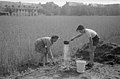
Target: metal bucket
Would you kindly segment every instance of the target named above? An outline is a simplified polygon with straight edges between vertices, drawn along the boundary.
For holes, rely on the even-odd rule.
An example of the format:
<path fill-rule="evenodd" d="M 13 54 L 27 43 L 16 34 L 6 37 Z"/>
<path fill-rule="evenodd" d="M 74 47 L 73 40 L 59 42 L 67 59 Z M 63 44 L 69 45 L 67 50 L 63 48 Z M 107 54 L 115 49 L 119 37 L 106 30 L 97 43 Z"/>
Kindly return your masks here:
<path fill-rule="evenodd" d="M 77 72 L 81 73 L 85 72 L 85 69 L 86 61 L 82 60 L 76 60 Z"/>

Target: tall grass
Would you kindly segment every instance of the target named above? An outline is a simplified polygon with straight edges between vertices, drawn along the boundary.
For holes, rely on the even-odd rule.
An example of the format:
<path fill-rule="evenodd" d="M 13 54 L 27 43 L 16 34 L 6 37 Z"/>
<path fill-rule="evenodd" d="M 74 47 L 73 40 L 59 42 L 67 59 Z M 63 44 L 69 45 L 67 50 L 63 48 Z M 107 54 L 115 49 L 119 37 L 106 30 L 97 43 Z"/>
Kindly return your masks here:
<path fill-rule="evenodd" d="M 54 44 L 52 50 L 55 56 L 56 55 L 61 54 L 63 50 L 63 42 L 64 40 L 68 40 L 72 37 L 77 34 L 75 31 L 75 30 L 79 24 L 82 24 L 89 28 L 93 29 L 97 31 L 101 38 L 101 39 L 106 40 L 110 39 L 110 37 L 117 35 L 119 35 L 120 25 L 120 17 L 118 16 L 106 16 L 108 17 L 102 16 L 79 16 L 81 17 L 75 16 L 48 16 L 30 17 L 17 17 L 1 16 L 0 19 L 0 71 L 2 71 L 0 74 L 4 75 L 3 74 L 2 72 L 12 72 L 19 69 L 18 68 L 22 65 L 27 64 L 38 64 L 40 56 L 39 54 L 35 53 L 34 48 L 34 43 L 37 38 L 44 36 L 50 36 L 56 34 L 58 34 L 59 35 L 61 39 L 58 40 L 57 43 Z M 71 48 L 78 47 L 82 45 L 87 41 L 83 35 L 83 38 L 77 39 L 73 42 L 70 43 Z M 115 39 L 111 40 L 114 41 L 114 40 Z"/>

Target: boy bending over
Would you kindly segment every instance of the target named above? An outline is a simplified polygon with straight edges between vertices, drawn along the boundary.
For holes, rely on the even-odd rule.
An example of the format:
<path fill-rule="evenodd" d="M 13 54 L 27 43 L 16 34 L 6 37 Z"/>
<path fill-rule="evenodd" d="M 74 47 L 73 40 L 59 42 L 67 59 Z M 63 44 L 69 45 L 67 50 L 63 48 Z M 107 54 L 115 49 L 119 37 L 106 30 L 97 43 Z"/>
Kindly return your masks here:
<path fill-rule="evenodd" d="M 47 59 L 49 55 L 52 61 L 53 59 L 53 55 L 51 49 L 52 45 L 57 41 L 59 37 L 56 35 L 51 36 L 53 37 L 44 37 L 38 38 L 35 42 L 35 51 L 39 53 L 41 53 L 42 57 L 41 60 L 42 62 L 44 58 L 45 60 L 45 62 L 43 63 L 45 67 L 45 63 L 49 62 L 47 60 L 49 59 Z"/>
<path fill-rule="evenodd" d="M 89 46 L 90 52 L 89 50 L 90 62 L 89 61 L 88 66 L 92 67 L 94 64 L 94 51 L 99 42 L 99 36 L 96 31 L 95 31 L 91 29 L 86 28 L 82 25 L 79 25 L 77 29 L 76 30 L 79 34 L 71 39 L 71 41 L 72 41 L 77 38 L 81 37 L 81 36 L 86 34 L 89 40 L 89 43 L 87 45 Z"/>

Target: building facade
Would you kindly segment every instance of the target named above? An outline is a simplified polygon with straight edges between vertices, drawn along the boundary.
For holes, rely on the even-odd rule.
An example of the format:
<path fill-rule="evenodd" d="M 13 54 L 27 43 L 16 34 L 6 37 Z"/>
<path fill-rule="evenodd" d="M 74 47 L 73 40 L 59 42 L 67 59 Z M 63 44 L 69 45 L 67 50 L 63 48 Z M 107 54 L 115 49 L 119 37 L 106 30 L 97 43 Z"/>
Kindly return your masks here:
<path fill-rule="evenodd" d="M 38 16 L 44 14 L 42 13 L 43 9 L 44 8 L 40 5 L 42 4 L 32 4 L 28 3 L 14 2 L 10 2 L 0 1 L 0 13 L 4 13 L 2 14 L 7 13 L 9 13 L 6 15 L 13 16 Z"/>

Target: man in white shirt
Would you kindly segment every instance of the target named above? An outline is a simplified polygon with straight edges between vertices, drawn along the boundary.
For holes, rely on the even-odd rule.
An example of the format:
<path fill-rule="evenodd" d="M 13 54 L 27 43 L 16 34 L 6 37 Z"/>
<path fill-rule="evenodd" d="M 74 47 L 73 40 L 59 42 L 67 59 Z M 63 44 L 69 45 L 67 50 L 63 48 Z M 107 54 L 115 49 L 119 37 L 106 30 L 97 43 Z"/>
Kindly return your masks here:
<path fill-rule="evenodd" d="M 53 55 L 51 49 L 52 45 L 57 41 L 59 37 L 56 35 L 51 36 L 53 37 L 44 37 L 38 38 L 35 42 L 35 51 L 42 54 L 43 55 L 41 59 L 42 62 L 44 58 L 45 60 L 46 61 L 42 64 L 46 65 L 44 64 L 48 62 L 47 59 L 49 55 L 52 61 L 53 59 Z"/>
<path fill-rule="evenodd" d="M 77 38 L 81 37 L 81 36 L 86 34 L 89 40 L 89 43 L 86 45 L 88 45 L 90 50 L 89 51 L 90 58 L 90 62 L 87 64 L 92 67 L 94 64 L 94 51 L 99 42 L 99 34 L 98 36 L 97 32 L 94 31 L 94 30 L 86 28 L 82 25 L 79 25 L 77 29 L 76 30 L 78 33 L 79 31 L 79 34 L 71 39 L 71 41 L 72 41 Z"/>

